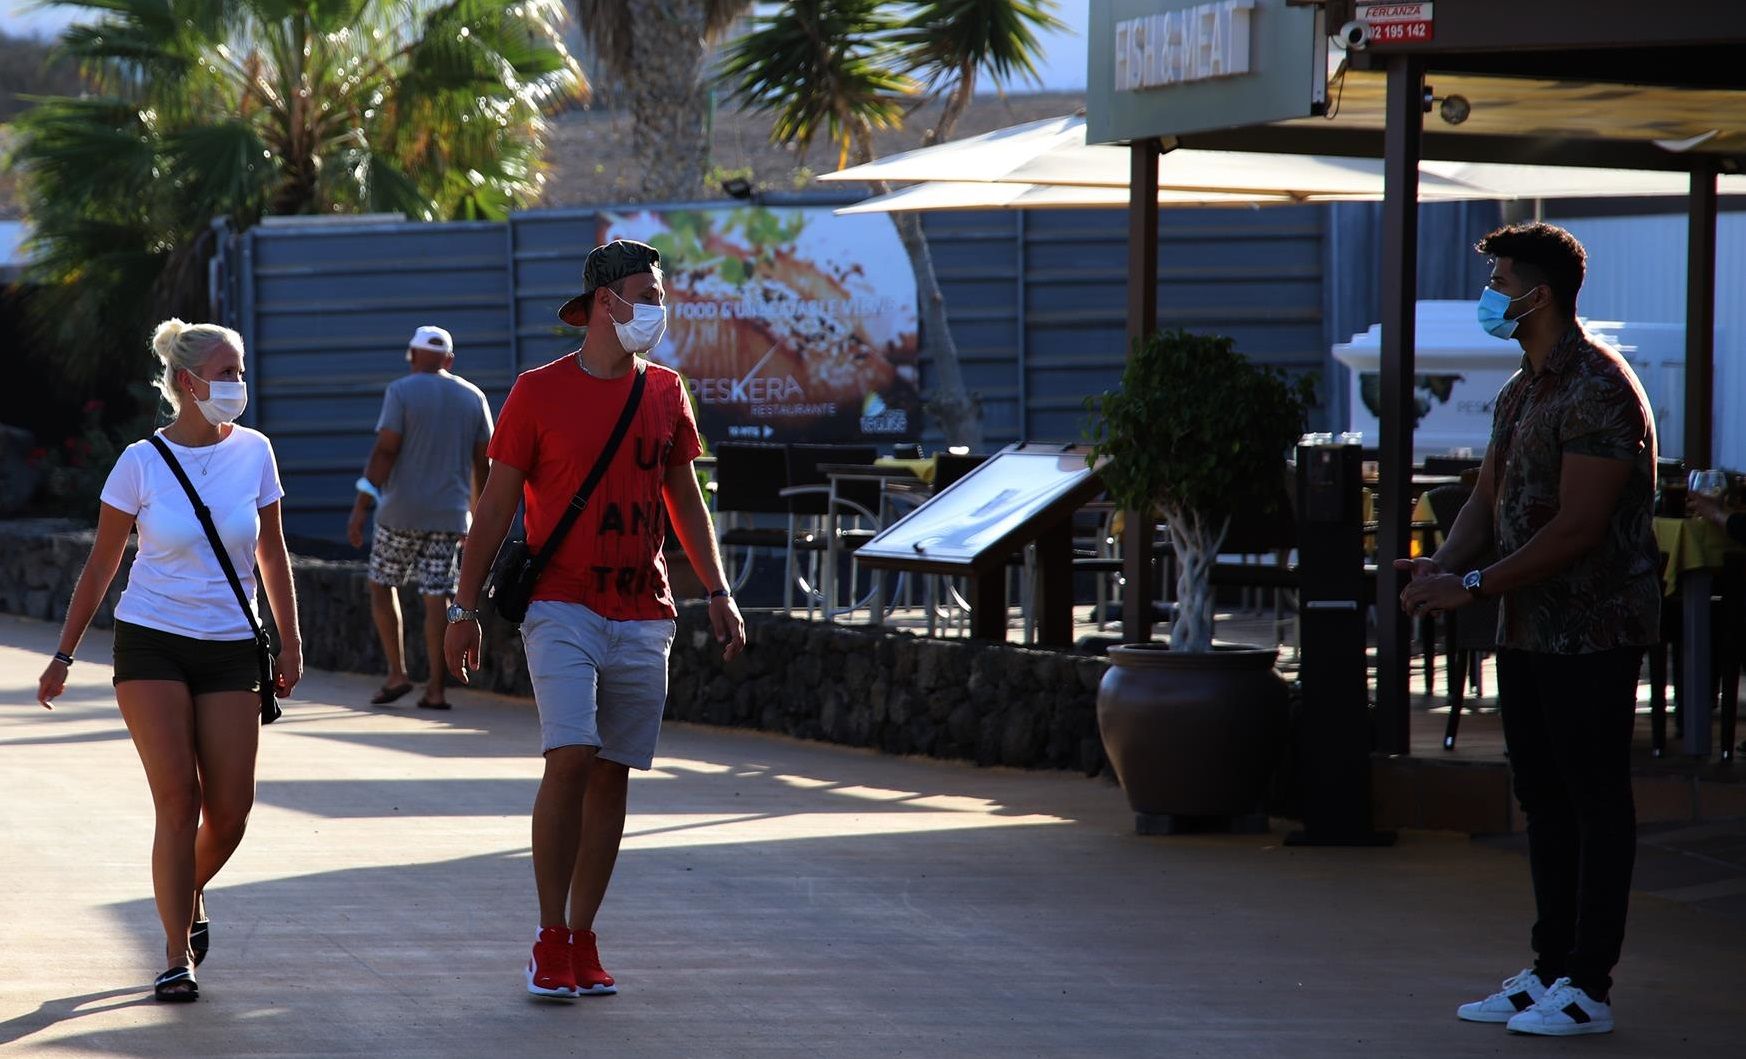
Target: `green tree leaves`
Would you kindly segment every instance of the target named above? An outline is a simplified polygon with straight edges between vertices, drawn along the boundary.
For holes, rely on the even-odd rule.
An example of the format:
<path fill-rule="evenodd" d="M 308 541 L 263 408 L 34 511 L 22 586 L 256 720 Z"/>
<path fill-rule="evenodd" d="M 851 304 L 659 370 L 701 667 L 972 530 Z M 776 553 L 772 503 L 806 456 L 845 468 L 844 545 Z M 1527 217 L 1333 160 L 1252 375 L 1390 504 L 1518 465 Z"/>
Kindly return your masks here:
<path fill-rule="evenodd" d="M 215 216 L 245 227 L 266 214 L 396 212 L 414 219 L 499 219 L 538 196 L 547 109 L 586 91 L 581 72 L 559 36 L 565 11 L 558 0 L 70 0 L 60 6 L 87 8 L 92 18 L 64 34 L 60 49 L 78 60 L 94 91 L 87 96 L 46 98 L 19 119 L 16 157 L 38 246 L 34 278 L 52 288 L 97 284 L 101 290 L 56 289 L 43 300 L 49 332 L 78 378 L 117 362 L 129 377 L 144 369 L 143 336 L 153 319 L 172 311 L 202 315 L 205 288 L 203 236 Z M 108 310 L 102 318 L 72 311 L 98 304 Z"/>
<path fill-rule="evenodd" d="M 1211 597 L 1207 564 L 1219 549 L 1233 515 L 1267 515 L 1279 496 L 1286 454 L 1301 434 L 1315 390 L 1313 376 L 1290 377 L 1277 368 L 1254 365 L 1235 350 L 1232 338 L 1174 330 L 1161 331 L 1137 343 L 1124 369 L 1120 389 L 1088 398 L 1087 436 L 1093 444 L 1090 461 L 1105 460 L 1099 473 L 1113 501 L 1125 511 L 1161 512 L 1171 525 L 1175 547 L 1184 561 L 1179 586 L 1181 626 L 1171 633 L 1177 650 L 1211 650 Z"/>

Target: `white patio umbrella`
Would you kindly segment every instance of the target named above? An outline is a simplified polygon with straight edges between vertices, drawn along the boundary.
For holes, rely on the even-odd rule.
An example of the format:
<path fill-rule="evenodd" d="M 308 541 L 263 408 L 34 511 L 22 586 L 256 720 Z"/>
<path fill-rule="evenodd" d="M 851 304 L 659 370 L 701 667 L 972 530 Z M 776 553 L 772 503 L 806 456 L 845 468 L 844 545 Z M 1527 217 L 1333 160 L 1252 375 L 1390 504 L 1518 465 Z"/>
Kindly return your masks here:
<path fill-rule="evenodd" d="M 824 181 L 849 181 L 1006 183 L 1094 188 L 1127 188 L 1131 153 L 1123 147 L 1084 144 L 1084 118 L 1069 116 L 1028 123 L 933 147 L 911 151 L 820 177 Z M 1177 149 L 1159 157 L 1160 190 L 1235 193 L 1244 202 L 1255 196 L 1301 202 L 1381 199 L 1383 192 L 1382 162 L 1378 159 Z M 1421 201 L 1498 200 L 1627 196 L 1684 196 L 1689 190 L 1689 178 L 1684 173 L 1568 167 L 1427 161 L 1420 164 Z M 1746 193 L 1746 176 L 1728 176 L 1721 179 L 1722 193 Z M 1067 205 L 1072 196 L 1048 204 Z M 1022 195 L 1011 204 L 1025 206 Z"/>
<path fill-rule="evenodd" d="M 890 212 L 1056 208 L 1121 208 L 1130 204 L 1127 188 L 1063 186 L 994 182 L 931 181 L 914 185 L 834 210 L 839 215 Z M 1290 197 L 1160 189 L 1158 196 L 1159 205 L 1175 208 L 1253 206 L 1293 203 Z"/>

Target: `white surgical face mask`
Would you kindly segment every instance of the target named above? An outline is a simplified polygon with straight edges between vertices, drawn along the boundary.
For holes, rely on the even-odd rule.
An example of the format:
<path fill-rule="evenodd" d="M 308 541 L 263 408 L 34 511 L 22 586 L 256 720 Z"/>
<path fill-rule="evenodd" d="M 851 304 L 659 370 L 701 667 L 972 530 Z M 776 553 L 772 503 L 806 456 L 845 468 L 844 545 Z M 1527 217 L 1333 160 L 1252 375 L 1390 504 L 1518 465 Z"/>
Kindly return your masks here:
<path fill-rule="evenodd" d="M 633 308 L 633 319 L 626 324 L 613 320 L 615 330 L 622 347 L 632 354 L 644 354 L 658 345 L 664 335 L 667 323 L 665 305 L 630 304 L 609 289 L 615 298 Z"/>
<path fill-rule="evenodd" d="M 209 422 L 215 426 L 233 422 L 242 415 L 247 406 L 247 393 L 246 384 L 242 382 L 210 381 L 209 385 L 209 398 L 205 400 L 196 399 L 197 408 Z"/>

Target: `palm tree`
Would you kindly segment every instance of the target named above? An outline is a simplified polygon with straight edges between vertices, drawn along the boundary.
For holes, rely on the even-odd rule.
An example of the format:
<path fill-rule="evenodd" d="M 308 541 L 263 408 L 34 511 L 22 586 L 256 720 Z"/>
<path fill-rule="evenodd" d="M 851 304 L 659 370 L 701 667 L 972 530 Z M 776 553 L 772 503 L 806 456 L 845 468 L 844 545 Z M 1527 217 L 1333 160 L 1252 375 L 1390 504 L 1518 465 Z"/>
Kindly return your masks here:
<path fill-rule="evenodd" d="M 125 363 L 130 377 L 143 329 L 156 314 L 205 314 L 205 265 L 215 216 L 246 227 L 265 215 L 386 211 L 424 220 L 498 218 L 539 196 L 546 111 L 587 91 L 580 69 L 558 35 L 567 13 L 556 0 L 188 0 L 52 0 L 60 6 L 89 9 L 94 18 L 63 33 L 61 48 L 80 62 L 93 90 L 87 96 L 45 98 L 19 119 L 15 158 L 35 232 L 35 278 L 49 289 L 38 300 L 54 346 L 66 351 L 73 379 Z"/>
<path fill-rule="evenodd" d="M 872 162 L 874 130 L 899 126 L 919 95 L 945 97 L 941 120 L 921 138 L 925 146 L 949 139 L 984 72 L 998 86 L 1020 76 L 1036 81 L 1037 32 L 1063 27 L 1053 15 L 1054 0 L 948 0 L 898 5 L 869 0 L 793 0 L 756 20 L 752 30 L 732 45 L 722 71 L 736 99 L 749 108 L 774 115 L 772 141 L 807 148 L 822 132 L 844 161 Z M 922 353 L 934 366 L 938 382 L 928 404 L 950 444 L 978 447 L 982 444 L 980 409 L 966 389 L 941 290 L 920 218 L 911 212 L 892 214 L 915 274 L 921 306 Z M 875 183 L 876 194 L 889 189 Z"/>
<path fill-rule="evenodd" d="M 751 0 L 576 0 L 580 28 L 602 70 L 632 113 L 635 131 L 632 154 L 640 182 L 639 198 L 649 201 L 688 201 L 701 197 L 710 159 L 711 90 L 705 71 L 708 49 L 751 6 Z"/>

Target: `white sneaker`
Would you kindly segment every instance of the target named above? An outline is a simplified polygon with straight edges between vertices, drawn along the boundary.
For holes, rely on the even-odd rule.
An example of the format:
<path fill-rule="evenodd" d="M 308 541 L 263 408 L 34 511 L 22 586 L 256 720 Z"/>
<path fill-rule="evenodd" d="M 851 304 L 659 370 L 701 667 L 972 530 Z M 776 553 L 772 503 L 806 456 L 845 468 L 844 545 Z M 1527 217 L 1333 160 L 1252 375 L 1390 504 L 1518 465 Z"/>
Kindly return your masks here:
<path fill-rule="evenodd" d="M 1569 978 L 1559 978 L 1534 1006 L 1509 1020 L 1506 1028 L 1513 1033 L 1553 1036 L 1566 1036 L 1608 1033 L 1614 1030 L 1614 1021 L 1610 1005 L 1594 1000 L 1582 989 L 1573 986 Z"/>
<path fill-rule="evenodd" d="M 1461 1020 L 1484 1023 L 1506 1023 L 1519 1014 L 1529 1009 L 1546 994 L 1547 988 L 1531 969 L 1525 969 L 1516 975 L 1504 981 L 1500 991 L 1483 1000 L 1462 1005 L 1458 1009 L 1458 1016 Z"/>

